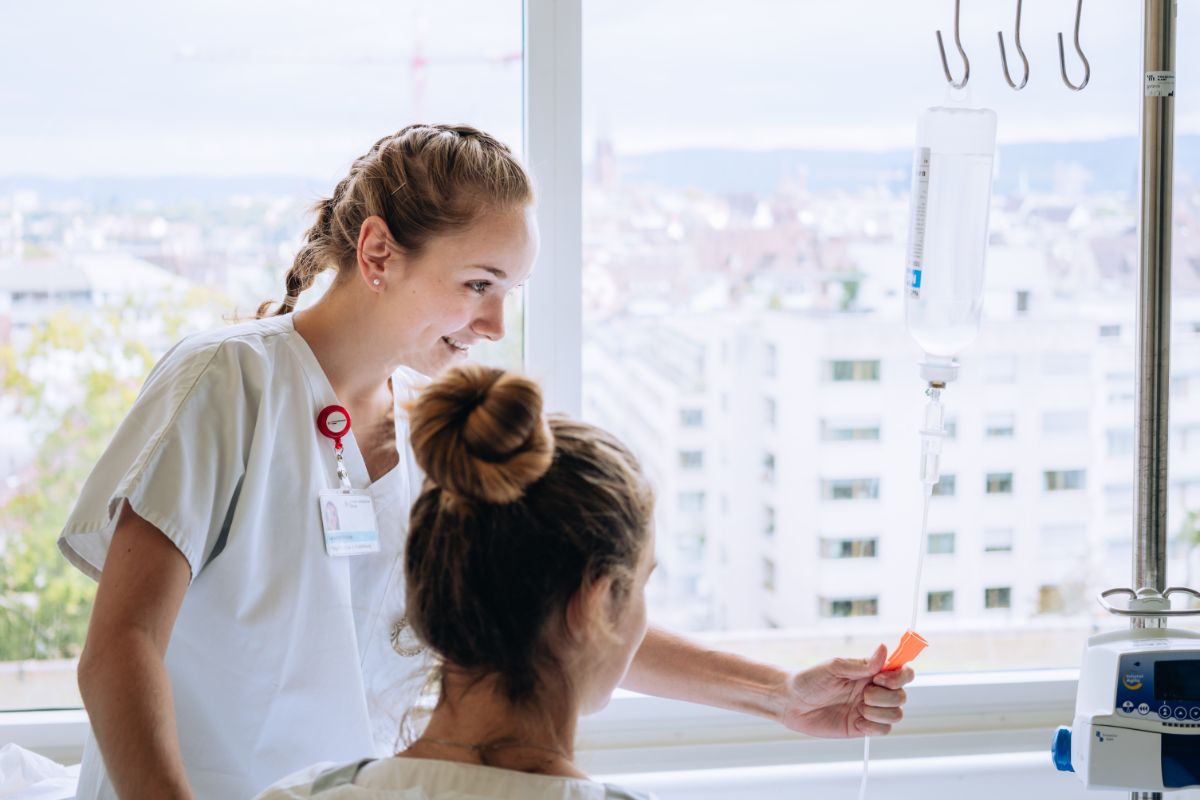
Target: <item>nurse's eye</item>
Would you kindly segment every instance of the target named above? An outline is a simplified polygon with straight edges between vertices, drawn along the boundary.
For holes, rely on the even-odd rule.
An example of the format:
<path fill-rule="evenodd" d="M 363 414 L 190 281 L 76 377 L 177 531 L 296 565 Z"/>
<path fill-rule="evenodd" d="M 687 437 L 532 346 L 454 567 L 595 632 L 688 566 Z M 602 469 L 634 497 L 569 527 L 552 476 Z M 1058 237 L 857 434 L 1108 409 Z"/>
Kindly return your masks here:
<path fill-rule="evenodd" d="M 487 288 L 491 285 L 491 281 L 481 280 L 476 281 L 471 281 L 466 284 L 470 289 L 476 293 L 481 295 L 485 293 Z"/>

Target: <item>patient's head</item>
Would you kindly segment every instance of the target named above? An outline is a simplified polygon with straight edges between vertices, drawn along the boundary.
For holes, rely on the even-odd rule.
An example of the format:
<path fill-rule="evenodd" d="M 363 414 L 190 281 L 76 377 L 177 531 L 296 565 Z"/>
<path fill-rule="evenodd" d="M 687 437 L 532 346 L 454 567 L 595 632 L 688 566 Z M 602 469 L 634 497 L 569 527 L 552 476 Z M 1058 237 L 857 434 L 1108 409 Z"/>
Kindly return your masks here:
<path fill-rule="evenodd" d="M 541 389 L 529 379 L 493 368 L 470 365 L 451 370 L 424 391 L 411 409 L 412 442 L 418 462 L 428 479 L 413 509 L 406 553 L 407 615 L 418 636 L 443 660 L 445 668 L 474 678 L 494 680 L 509 702 L 521 706 L 565 702 L 583 714 L 603 706 L 624 674 L 646 631 L 644 587 L 653 565 L 652 493 L 633 455 L 610 434 L 586 424 L 558 416 L 543 417 Z"/>

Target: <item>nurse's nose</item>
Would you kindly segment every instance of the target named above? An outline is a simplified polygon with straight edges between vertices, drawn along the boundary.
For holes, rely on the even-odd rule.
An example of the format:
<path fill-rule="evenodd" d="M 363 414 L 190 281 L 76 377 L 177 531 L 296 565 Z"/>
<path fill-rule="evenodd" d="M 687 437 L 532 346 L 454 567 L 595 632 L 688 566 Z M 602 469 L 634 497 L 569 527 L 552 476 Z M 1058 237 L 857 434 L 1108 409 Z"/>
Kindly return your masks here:
<path fill-rule="evenodd" d="M 504 318 L 505 303 L 503 295 L 495 295 L 487 300 L 483 306 L 479 315 L 471 325 L 473 332 L 482 337 L 494 341 L 502 339 L 505 333 Z"/>

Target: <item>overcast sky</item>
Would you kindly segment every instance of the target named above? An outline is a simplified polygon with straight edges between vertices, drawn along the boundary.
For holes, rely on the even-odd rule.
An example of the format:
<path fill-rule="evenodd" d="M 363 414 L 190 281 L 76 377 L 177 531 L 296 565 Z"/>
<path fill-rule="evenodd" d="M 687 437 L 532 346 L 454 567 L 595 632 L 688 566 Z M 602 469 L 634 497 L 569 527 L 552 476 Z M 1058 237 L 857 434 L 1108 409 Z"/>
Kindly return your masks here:
<path fill-rule="evenodd" d="M 184 4 L 147 0 L 63 0 L 57 3 L 8 3 L 0 40 L 0 173 L 49 175 L 280 174 L 335 179 L 373 140 L 416 118 L 472 122 L 516 143 L 520 128 L 521 3 L 516 0 L 352 0 L 335 4 L 292 0 L 208 0 Z M 945 93 L 933 30 L 951 35 L 953 0 L 584 0 L 584 146 L 603 134 L 623 153 L 692 146 L 893 148 L 911 146 L 914 120 L 922 107 L 942 103 Z M 1078 95 L 1065 89 L 1059 78 L 1055 31 L 1071 32 L 1075 4 L 1069 0 L 1035 0 L 1025 3 L 1022 39 L 1033 69 L 1025 91 L 1011 91 L 1002 80 L 994 31 L 1003 29 L 1010 42 L 1016 0 L 963 0 L 963 41 L 972 62 L 971 101 L 999 111 L 1001 140 L 1101 138 L 1137 134 L 1141 67 L 1139 7 L 1133 0 L 1086 0 L 1081 41 L 1092 64 L 1091 84 Z M 1179 47 L 1177 131 L 1200 132 L 1200 48 Z M 1180 41 L 1200 41 L 1200 2 L 1180 1 Z M 421 79 L 413 78 L 412 59 L 419 53 L 429 60 Z M 1078 77 L 1080 68 L 1068 43 L 1068 68 Z M 950 44 L 952 70 L 962 69 Z"/>

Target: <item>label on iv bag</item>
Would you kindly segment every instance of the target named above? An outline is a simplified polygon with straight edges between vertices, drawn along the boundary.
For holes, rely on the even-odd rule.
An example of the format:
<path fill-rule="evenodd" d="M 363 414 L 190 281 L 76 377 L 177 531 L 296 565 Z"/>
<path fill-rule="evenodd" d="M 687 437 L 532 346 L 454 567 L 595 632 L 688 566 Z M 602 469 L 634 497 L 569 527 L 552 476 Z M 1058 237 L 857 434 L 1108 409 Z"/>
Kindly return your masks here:
<path fill-rule="evenodd" d="M 915 154 L 913 170 L 913 207 L 910 225 L 910 247 L 906 272 L 906 291 L 911 298 L 919 298 L 921 286 L 929 186 L 931 151 L 929 147 L 919 147 Z"/>
<path fill-rule="evenodd" d="M 1151 71 L 1145 73 L 1145 97 L 1173 97 L 1175 93 L 1175 73 L 1171 71 Z"/>

